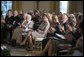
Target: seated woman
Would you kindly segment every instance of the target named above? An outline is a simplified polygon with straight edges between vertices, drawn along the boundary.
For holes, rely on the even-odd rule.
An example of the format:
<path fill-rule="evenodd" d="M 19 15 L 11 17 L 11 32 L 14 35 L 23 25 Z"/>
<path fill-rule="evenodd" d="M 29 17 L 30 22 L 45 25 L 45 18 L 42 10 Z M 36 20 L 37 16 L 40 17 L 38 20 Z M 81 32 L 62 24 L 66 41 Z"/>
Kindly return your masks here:
<path fill-rule="evenodd" d="M 23 28 L 22 33 L 22 35 L 26 35 L 26 34 L 29 30 L 33 30 L 33 27 L 34 23 L 35 22 L 31 21 L 31 15 L 30 15 L 26 13 L 24 15 L 24 19 L 27 19 L 25 20 L 24 20 L 21 26 Z"/>
<path fill-rule="evenodd" d="M 48 31 L 47 37 L 51 37 L 54 36 L 55 31 L 56 32 L 60 32 L 58 31 L 62 32 L 60 30 L 60 26 L 63 27 L 60 25 L 59 24 L 59 23 L 57 15 L 53 15 L 55 16 L 52 16 L 52 20 L 51 25 Z"/>
<path fill-rule="evenodd" d="M 48 35 L 49 37 L 56 36 L 55 33 L 56 33 L 64 35 L 66 30 L 67 21 L 68 19 L 66 15 L 62 14 L 60 17 L 59 21 L 58 18 L 55 14 L 52 18 L 52 21 L 50 29 L 48 34 L 50 35 Z M 51 36 L 51 34 L 52 34 L 52 35 Z"/>
<path fill-rule="evenodd" d="M 44 55 L 47 50 L 48 52 L 48 56 L 51 56 L 53 51 L 55 51 L 55 53 L 58 49 L 58 45 L 61 44 L 71 44 L 75 41 L 72 40 L 75 40 L 74 34 L 70 33 L 74 31 L 73 30 L 70 24 L 68 24 L 66 25 L 66 29 L 65 36 L 64 34 L 65 39 L 57 39 L 59 40 L 53 39 L 49 39 L 49 40 L 46 45 L 44 49 L 43 50 L 40 55 Z M 79 38 L 79 37 L 78 36 L 78 38 Z"/>
<path fill-rule="evenodd" d="M 43 15 L 43 20 L 41 24 L 37 30 L 36 31 L 32 31 L 28 32 L 27 36 L 26 37 L 22 43 L 19 45 L 25 45 L 26 40 L 29 39 L 29 46 L 31 51 L 33 48 L 32 38 L 43 38 L 47 32 L 50 26 L 50 24 L 48 20 L 48 18 L 46 14 Z"/>
<path fill-rule="evenodd" d="M 22 23 L 19 27 L 15 29 L 13 33 L 12 40 L 16 40 L 16 44 L 19 45 L 21 43 L 22 39 L 22 33 L 28 32 L 28 31 L 33 29 L 33 24 L 34 24 L 31 20 L 31 15 L 30 15 L 26 13 L 24 13 L 23 17 L 24 19 Z"/>
<path fill-rule="evenodd" d="M 45 47 L 41 53 L 40 56 L 43 56 L 47 50 L 48 52 L 48 56 L 51 56 L 52 54 L 52 52 L 57 52 L 58 48 L 61 48 L 57 46 L 60 44 L 72 44 L 70 43 L 74 41 L 73 40 L 75 37 L 73 35 L 69 34 L 63 36 L 67 39 L 62 40 L 62 39 L 55 40 L 57 39 L 49 39 Z M 67 26 L 68 30 L 70 29 L 68 24 L 68 28 Z"/>
<path fill-rule="evenodd" d="M 75 15 L 74 14 L 70 14 L 69 16 L 68 23 L 70 23 L 70 24 L 75 31 L 76 29 L 77 21 Z"/>

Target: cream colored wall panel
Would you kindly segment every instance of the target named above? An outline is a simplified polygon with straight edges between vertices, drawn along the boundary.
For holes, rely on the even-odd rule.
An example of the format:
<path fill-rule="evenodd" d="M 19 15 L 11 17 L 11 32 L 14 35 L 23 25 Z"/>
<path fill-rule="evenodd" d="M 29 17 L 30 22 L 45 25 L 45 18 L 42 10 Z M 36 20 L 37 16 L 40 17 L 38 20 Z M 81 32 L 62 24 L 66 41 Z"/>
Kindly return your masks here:
<path fill-rule="evenodd" d="M 30 10 L 35 10 L 36 8 L 36 1 L 23 1 L 22 4 L 22 9 L 26 12 L 28 12 Z"/>
<path fill-rule="evenodd" d="M 39 4 L 39 10 L 48 10 L 49 12 L 50 8 L 50 1 L 40 1 Z"/>

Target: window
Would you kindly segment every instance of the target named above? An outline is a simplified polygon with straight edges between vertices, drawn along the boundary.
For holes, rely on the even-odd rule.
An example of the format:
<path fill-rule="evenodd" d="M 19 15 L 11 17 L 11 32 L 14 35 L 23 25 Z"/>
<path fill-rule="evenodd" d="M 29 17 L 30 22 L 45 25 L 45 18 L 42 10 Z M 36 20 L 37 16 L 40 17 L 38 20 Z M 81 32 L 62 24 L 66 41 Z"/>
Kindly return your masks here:
<path fill-rule="evenodd" d="M 2 14 L 5 19 L 5 17 L 6 15 L 8 10 L 11 9 L 12 9 L 12 1 L 1 1 L 2 3 L 2 7 L 1 11 L 2 9 Z"/>
<path fill-rule="evenodd" d="M 60 12 L 65 13 L 67 13 L 68 7 L 68 1 L 60 1 Z"/>

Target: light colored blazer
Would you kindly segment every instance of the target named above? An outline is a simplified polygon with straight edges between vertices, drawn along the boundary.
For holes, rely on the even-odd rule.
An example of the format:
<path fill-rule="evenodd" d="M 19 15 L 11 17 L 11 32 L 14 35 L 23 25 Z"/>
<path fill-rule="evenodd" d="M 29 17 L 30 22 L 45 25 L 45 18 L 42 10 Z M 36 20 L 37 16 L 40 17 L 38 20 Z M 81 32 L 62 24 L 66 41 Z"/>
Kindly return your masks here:
<path fill-rule="evenodd" d="M 41 33 L 36 32 L 38 31 L 33 31 L 32 34 L 32 38 L 44 38 L 46 33 L 47 33 L 48 29 L 49 29 L 50 25 L 49 21 L 45 22 L 42 22 L 38 29 L 39 29 L 43 32 Z"/>
<path fill-rule="evenodd" d="M 46 34 L 49 28 L 50 28 L 50 24 L 48 20 L 47 22 L 42 22 L 42 24 L 37 28 L 41 30 L 42 30 L 42 34 Z"/>

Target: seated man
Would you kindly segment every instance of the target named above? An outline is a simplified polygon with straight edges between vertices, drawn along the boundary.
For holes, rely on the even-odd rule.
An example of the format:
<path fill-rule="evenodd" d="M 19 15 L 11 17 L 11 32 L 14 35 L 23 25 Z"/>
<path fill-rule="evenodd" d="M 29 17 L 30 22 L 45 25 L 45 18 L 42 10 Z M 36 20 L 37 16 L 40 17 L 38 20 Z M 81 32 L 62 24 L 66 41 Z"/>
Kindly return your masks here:
<path fill-rule="evenodd" d="M 2 15 L 2 10 L 1 13 L 1 43 L 4 43 L 4 40 L 6 43 L 7 39 L 6 36 L 7 38 L 7 33 L 5 20 Z"/>
<path fill-rule="evenodd" d="M 13 29 L 17 28 L 21 23 L 21 19 L 20 18 L 17 10 L 14 11 L 13 22 Z"/>
<path fill-rule="evenodd" d="M 12 29 L 13 25 L 13 15 L 12 10 L 8 10 L 8 12 L 5 18 L 6 27 L 7 33 L 8 31 L 8 36 L 9 36 L 7 40 L 8 42 L 8 44 L 11 40 L 13 28 Z"/>
<path fill-rule="evenodd" d="M 34 11 L 34 16 L 32 18 L 33 23 L 34 21 L 34 26 L 33 30 L 37 30 L 40 24 L 39 21 L 40 23 L 39 18 L 41 19 L 40 16 L 40 12 L 37 10 Z"/>

